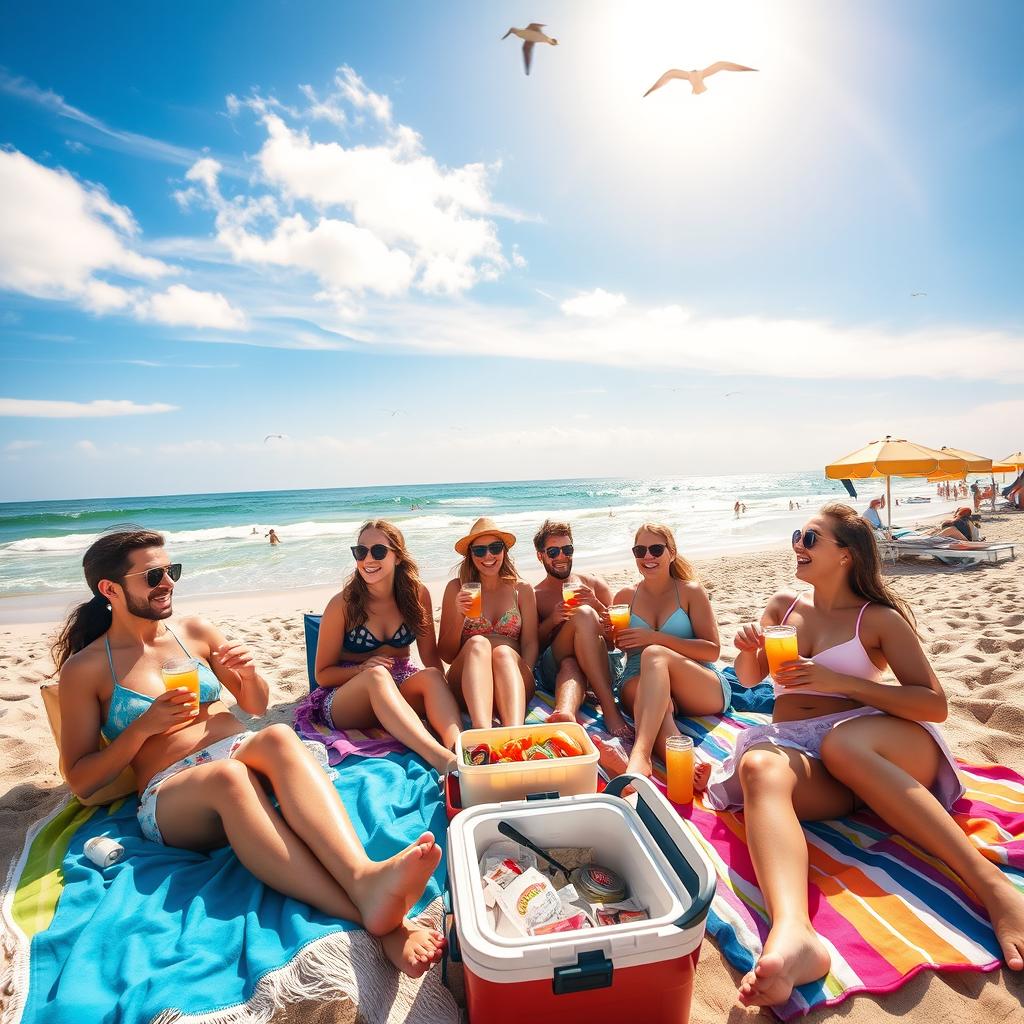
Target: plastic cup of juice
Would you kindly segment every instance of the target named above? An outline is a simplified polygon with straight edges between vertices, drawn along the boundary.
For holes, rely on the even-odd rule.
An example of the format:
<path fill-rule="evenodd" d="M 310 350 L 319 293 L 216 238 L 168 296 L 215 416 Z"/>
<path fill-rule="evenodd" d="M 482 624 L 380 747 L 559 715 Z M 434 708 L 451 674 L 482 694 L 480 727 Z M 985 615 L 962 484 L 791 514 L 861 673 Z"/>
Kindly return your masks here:
<path fill-rule="evenodd" d="M 575 605 L 577 596 L 578 582 L 576 581 L 565 580 L 562 585 L 562 592 L 563 602 L 568 605 Z"/>
<path fill-rule="evenodd" d="M 166 691 L 182 687 L 188 688 L 192 694 L 194 704 L 198 708 L 200 700 L 199 668 L 200 664 L 199 660 L 195 658 L 179 658 L 164 663 L 161 669 L 161 673 Z"/>
<path fill-rule="evenodd" d="M 467 582 L 462 585 L 462 590 L 470 594 L 472 599 L 469 607 L 466 613 L 466 618 L 478 618 L 482 617 L 482 596 L 481 583 L 477 582 Z"/>
<path fill-rule="evenodd" d="M 631 613 L 629 604 L 618 604 L 613 605 L 608 608 L 609 619 L 614 632 L 617 634 L 622 629 L 628 628 Z"/>
<path fill-rule="evenodd" d="M 667 796 L 670 801 L 679 804 L 691 803 L 693 799 L 693 781 L 694 765 L 693 742 L 691 738 L 679 735 L 667 737 L 666 749 Z"/>
<path fill-rule="evenodd" d="M 785 662 L 799 659 L 798 640 L 796 627 L 791 625 L 768 626 L 764 631 L 764 647 L 769 666 L 770 674 L 774 676 Z"/>

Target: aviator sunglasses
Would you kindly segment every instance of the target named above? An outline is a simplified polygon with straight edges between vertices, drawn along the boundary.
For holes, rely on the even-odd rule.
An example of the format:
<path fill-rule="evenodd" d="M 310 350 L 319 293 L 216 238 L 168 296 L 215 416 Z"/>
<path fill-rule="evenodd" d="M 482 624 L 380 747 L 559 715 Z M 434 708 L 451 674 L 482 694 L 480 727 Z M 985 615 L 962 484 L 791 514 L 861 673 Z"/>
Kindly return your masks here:
<path fill-rule="evenodd" d="M 358 544 L 351 547 L 351 551 L 354 558 L 358 563 L 364 561 L 368 555 L 372 556 L 374 560 L 380 561 L 384 559 L 389 551 L 394 549 L 379 543 L 368 546 Z"/>
<path fill-rule="evenodd" d="M 570 558 L 574 553 L 574 545 L 568 544 L 560 546 L 550 546 L 545 548 L 544 552 L 549 559 L 555 559 L 560 553 Z"/>
<path fill-rule="evenodd" d="M 638 544 L 632 547 L 632 552 L 635 558 L 639 559 L 645 557 L 649 551 L 654 558 L 660 557 L 665 551 L 668 545 L 659 543 L 648 545 L 644 545 Z"/>
<path fill-rule="evenodd" d="M 145 570 L 124 574 L 124 578 L 139 575 L 145 575 L 145 579 L 149 588 L 156 588 L 162 582 L 165 572 L 172 582 L 177 582 L 180 578 L 182 571 L 182 563 L 174 563 L 164 567 L 155 567 Z"/>
<path fill-rule="evenodd" d="M 802 538 L 802 544 L 804 548 L 808 550 L 812 549 L 819 540 L 827 541 L 835 544 L 838 546 L 845 546 L 841 542 L 824 537 L 814 530 L 810 529 L 803 531 L 796 529 L 792 535 L 791 542 L 794 547 Z"/>
<path fill-rule="evenodd" d="M 495 555 L 500 554 L 505 548 L 504 542 L 500 540 L 496 540 L 485 545 L 471 545 L 470 550 L 475 557 L 480 558 L 484 557 L 488 553 Z"/>

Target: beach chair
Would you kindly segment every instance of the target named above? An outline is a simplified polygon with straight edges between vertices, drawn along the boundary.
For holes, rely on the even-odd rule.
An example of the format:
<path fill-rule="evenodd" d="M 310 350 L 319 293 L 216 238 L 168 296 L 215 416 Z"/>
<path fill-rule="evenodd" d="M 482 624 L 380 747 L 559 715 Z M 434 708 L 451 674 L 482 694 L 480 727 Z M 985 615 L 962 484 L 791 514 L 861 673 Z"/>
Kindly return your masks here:
<path fill-rule="evenodd" d="M 994 543 L 984 547 L 960 548 L 956 546 L 957 542 L 951 538 L 935 537 L 902 538 L 891 543 L 895 549 L 895 557 L 912 556 L 931 556 L 948 565 L 958 565 L 962 567 L 990 562 L 997 562 L 1015 558 L 1015 545 L 1011 543 Z"/>

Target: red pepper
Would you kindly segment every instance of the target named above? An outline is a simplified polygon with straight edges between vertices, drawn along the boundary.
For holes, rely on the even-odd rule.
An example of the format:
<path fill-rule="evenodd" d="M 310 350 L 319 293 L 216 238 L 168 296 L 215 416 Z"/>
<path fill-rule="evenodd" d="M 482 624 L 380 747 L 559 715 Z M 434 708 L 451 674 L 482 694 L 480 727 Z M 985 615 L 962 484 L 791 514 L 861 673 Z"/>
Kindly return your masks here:
<path fill-rule="evenodd" d="M 569 757 L 582 755 L 584 751 L 582 747 L 564 731 L 560 730 L 551 735 L 546 742 L 559 756 Z"/>

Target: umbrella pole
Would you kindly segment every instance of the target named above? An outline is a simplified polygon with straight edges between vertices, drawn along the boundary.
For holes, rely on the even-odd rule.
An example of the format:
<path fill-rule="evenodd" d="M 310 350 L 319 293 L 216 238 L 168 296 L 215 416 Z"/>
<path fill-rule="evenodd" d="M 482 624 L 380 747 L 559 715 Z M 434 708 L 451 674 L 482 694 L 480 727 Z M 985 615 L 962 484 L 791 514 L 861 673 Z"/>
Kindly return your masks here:
<path fill-rule="evenodd" d="M 892 524 L 891 519 L 892 513 L 891 490 L 891 477 L 886 475 L 886 501 L 888 525 L 889 530 L 891 535 Z"/>
<path fill-rule="evenodd" d="M 995 484 L 994 473 L 991 473 L 991 509 L 994 513 L 996 506 L 996 488 Z"/>

